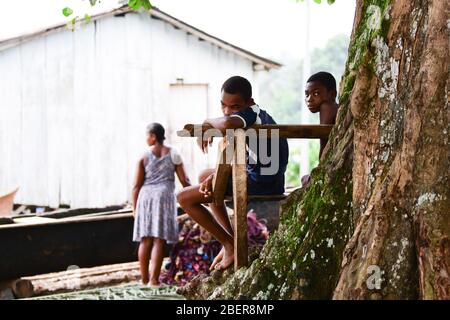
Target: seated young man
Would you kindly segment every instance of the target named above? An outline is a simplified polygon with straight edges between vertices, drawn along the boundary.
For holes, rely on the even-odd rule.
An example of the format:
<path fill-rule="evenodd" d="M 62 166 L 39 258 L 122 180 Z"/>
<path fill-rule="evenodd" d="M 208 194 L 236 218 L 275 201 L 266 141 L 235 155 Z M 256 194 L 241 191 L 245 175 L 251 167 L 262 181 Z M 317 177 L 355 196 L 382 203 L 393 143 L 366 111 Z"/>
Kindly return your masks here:
<path fill-rule="evenodd" d="M 320 120 L 320 124 L 335 124 L 338 107 L 336 100 L 337 93 L 336 86 L 336 81 L 332 74 L 325 72 L 319 72 L 309 77 L 305 90 L 305 101 L 309 110 L 313 113 L 319 112 Z M 320 141 L 320 146 L 319 159 L 329 139 L 323 137 Z M 304 186 L 308 185 L 310 181 L 310 175 L 306 175 L 302 177 L 302 185 Z"/>
<path fill-rule="evenodd" d="M 233 230 L 224 203 L 218 205 L 213 202 L 212 183 L 215 169 L 208 169 L 201 173 L 199 179 L 200 185 L 187 187 L 180 192 L 177 197 L 179 204 L 193 219 L 208 231 L 223 245 L 222 249 L 213 262 L 210 269 L 225 269 L 233 263 L 234 255 Z M 250 144 L 247 138 L 248 149 L 247 154 L 248 159 L 247 170 L 247 189 L 249 195 L 284 194 L 284 175 L 287 165 L 289 155 L 287 140 L 283 138 L 274 138 Z M 255 103 L 252 97 L 252 87 L 248 80 L 239 76 L 234 76 L 224 82 L 221 92 L 221 101 L 223 117 L 205 120 L 204 124 L 220 130 L 228 129 L 247 128 L 254 124 L 276 124 L 272 117 Z M 260 143 L 267 143 L 266 155 L 262 154 L 262 150 L 255 150 L 255 145 L 259 149 Z M 269 154 L 272 149 L 272 143 L 278 143 L 278 154 Z M 209 141 L 203 141 L 201 147 L 203 151 L 207 152 Z M 262 164 L 261 155 L 269 158 L 271 162 Z M 232 183 L 228 183 L 226 194 L 231 194 L 232 188 Z M 213 215 L 201 204 L 209 203 Z M 274 174 L 267 174 L 272 165 L 276 169 Z"/>

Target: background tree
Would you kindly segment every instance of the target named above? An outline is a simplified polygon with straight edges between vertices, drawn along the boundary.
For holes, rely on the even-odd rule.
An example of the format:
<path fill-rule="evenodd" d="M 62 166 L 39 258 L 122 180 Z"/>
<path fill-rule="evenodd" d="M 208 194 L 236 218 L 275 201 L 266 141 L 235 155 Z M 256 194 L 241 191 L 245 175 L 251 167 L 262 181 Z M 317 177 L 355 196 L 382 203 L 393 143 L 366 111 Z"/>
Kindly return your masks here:
<path fill-rule="evenodd" d="M 448 1 L 434 0 L 358 0 L 346 69 L 340 88 L 340 112 L 319 167 L 313 171 L 311 186 L 292 194 L 283 208 L 279 228 L 271 237 L 258 258 L 247 268 L 242 268 L 237 272 L 213 273 L 211 277 L 200 277 L 181 290 L 187 297 L 196 298 L 343 299 L 450 299 L 449 267 L 450 262 L 449 119 L 449 48 Z"/>

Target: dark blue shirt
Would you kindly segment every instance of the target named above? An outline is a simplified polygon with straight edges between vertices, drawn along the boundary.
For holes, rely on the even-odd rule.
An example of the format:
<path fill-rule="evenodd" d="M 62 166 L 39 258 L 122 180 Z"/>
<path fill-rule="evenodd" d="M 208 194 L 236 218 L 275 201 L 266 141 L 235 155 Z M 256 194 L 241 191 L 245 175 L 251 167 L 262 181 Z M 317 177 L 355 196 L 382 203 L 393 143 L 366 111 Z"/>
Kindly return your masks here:
<path fill-rule="evenodd" d="M 289 152 L 287 138 L 265 139 L 259 135 L 256 140 L 247 137 L 247 168 L 248 176 L 254 181 L 268 183 L 278 182 L 277 185 L 282 185 L 284 190 L 284 175 L 287 167 Z M 258 105 L 254 105 L 239 112 L 234 113 L 230 116 L 242 118 L 245 128 L 248 128 L 254 124 L 276 124 L 273 118 L 265 111 L 260 109 Z M 278 152 L 276 146 L 272 143 L 278 143 Z M 272 156 L 272 147 L 276 153 Z"/>

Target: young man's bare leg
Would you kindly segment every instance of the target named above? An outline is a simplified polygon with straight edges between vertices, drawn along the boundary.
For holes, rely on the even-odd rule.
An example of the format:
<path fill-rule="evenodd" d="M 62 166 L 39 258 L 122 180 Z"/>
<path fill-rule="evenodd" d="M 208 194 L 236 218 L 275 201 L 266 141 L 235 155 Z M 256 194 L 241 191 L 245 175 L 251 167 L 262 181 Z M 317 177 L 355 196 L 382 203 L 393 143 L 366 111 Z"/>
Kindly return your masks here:
<path fill-rule="evenodd" d="M 233 229 L 229 218 L 228 215 L 225 205 L 219 205 L 212 203 L 209 205 L 215 217 L 218 221 L 224 228 L 226 231 L 232 235 L 234 235 Z M 212 270 L 222 261 L 224 253 L 224 248 L 222 247 L 220 251 L 216 257 L 215 258 L 210 267 L 210 270 Z"/>
<path fill-rule="evenodd" d="M 210 202 L 209 206 L 213 214 L 216 219 L 227 232 L 232 235 L 234 234 L 232 226 L 226 209 L 225 204 L 219 205 Z M 201 183 L 208 177 L 216 171 L 213 169 L 206 169 L 200 173 L 199 178 L 199 183 Z M 210 266 L 210 270 L 213 270 L 217 264 L 221 262 L 224 252 L 223 246 L 220 251 Z"/>
<path fill-rule="evenodd" d="M 213 214 L 216 219 L 228 233 L 233 234 L 233 231 L 231 223 L 226 209 L 225 204 L 218 205 L 212 202 L 208 204 Z M 199 183 L 201 183 L 209 176 L 214 173 L 215 169 L 205 169 L 199 176 Z"/>
<path fill-rule="evenodd" d="M 140 242 L 139 248 L 138 251 L 138 256 L 140 268 L 141 276 L 141 280 L 143 284 L 147 284 L 149 281 L 149 263 L 153 241 L 153 237 L 143 237 Z"/>
<path fill-rule="evenodd" d="M 221 268 L 225 268 L 232 264 L 234 257 L 234 248 L 233 235 L 228 232 L 211 214 L 201 203 L 207 203 L 212 201 L 211 197 L 205 198 L 204 194 L 200 193 L 199 186 L 191 186 L 183 189 L 178 195 L 178 202 L 187 213 L 200 225 L 213 235 L 224 247 L 223 257 L 221 263 Z"/>
<path fill-rule="evenodd" d="M 154 238 L 151 252 L 150 271 L 150 277 L 149 284 L 152 286 L 157 286 L 160 284 L 159 279 L 163 258 L 165 240 L 163 239 L 158 238 Z"/>

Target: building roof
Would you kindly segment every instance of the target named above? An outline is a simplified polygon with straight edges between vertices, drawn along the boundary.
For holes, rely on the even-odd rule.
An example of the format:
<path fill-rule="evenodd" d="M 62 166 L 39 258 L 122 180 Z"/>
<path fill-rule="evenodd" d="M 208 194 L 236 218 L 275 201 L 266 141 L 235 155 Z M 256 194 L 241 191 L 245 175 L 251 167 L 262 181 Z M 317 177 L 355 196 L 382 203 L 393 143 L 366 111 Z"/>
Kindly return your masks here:
<path fill-rule="evenodd" d="M 197 37 L 202 40 L 206 41 L 232 53 L 252 61 L 254 65 L 254 69 L 259 69 L 263 68 L 267 70 L 272 69 L 276 69 L 282 66 L 280 63 L 274 61 L 257 55 L 251 52 L 222 40 L 192 26 L 182 21 L 171 16 L 153 6 L 149 13 L 153 18 L 162 20 L 176 28 L 184 31 Z M 42 29 L 31 33 L 0 41 L 0 51 L 2 51 L 39 37 L 66 30 L 66 24 L 64 23 Z M 123 6 L 110 11 L 91 16 L 91 21 L 95 21 L 102 18 L 130 13 L 137 13 L 126 5 Z"/>

